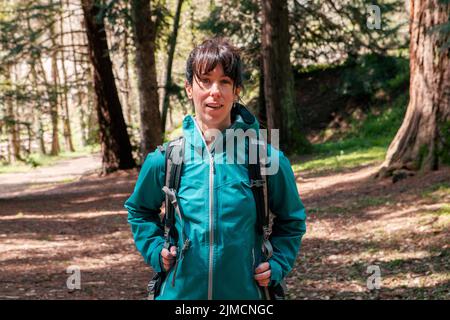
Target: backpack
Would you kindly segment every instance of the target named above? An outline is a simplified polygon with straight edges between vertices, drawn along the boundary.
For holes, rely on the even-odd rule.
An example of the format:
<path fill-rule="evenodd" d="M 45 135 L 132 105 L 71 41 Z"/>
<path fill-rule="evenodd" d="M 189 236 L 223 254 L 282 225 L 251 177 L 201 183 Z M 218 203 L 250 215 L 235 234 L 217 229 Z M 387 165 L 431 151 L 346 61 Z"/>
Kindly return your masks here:
<path fill-rule="evenodd" d="M 182 217 L 178 204 L 176 194 L 180 184 L 182 167 L 184 155 L 184 145 L 185 140 L 182 136 L 169 142 L 166 147 L 158 146 L 158 148 L 161 152 L 165 152 L 165 186 L 162 188 L 165 193 L 165 214 L 163 219 L 164 229 L 164 248 L 169 250 L 172 245 L 176 244 L 179 236 L 175 226 L 175 213 Z M 262 175 L 263 168 L 258 155 L 256 163 L 254 164 L 249 163 L 248 170 L 250 181 L 250 186 L 254 196 L 257 213 L 256 231 L 264 237 L 262 251 L 266 261 L 272 256 L 273 249 L 270 243 L 269 238 L 271 232 L 270 221 L 270 212 L 268 204 L 268 180 L 266 175 Z M 160 294 L 161 286 L 166 277 L 166 272 L 162 271 L 154 274 L 148 285 L 148 299 L 152 300 Z M 264 290 L 266 300 L 285 300 L 286 283 L 283 279 L 278 285 L 260 288 Z M 180 256 L 189 248 L 190 242 L 184 235 L 185 242 L 181 251 Z M 175 263 L 172 284 L 174 284 L 178 258 Z"/>

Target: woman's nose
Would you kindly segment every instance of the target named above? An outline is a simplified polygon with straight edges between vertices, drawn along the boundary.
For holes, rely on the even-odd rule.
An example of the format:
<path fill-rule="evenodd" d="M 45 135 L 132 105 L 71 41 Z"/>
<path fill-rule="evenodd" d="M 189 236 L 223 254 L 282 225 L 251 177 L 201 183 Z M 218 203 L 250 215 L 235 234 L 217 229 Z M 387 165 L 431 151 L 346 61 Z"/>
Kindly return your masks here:
<path fill-rule="evenodd" d="M 220 91 L 219 84 L 214 82 L 215 83 L 212 83 L 210 90 L 210 95 L 214 97 L 216 97 L 220 96 Z"/>

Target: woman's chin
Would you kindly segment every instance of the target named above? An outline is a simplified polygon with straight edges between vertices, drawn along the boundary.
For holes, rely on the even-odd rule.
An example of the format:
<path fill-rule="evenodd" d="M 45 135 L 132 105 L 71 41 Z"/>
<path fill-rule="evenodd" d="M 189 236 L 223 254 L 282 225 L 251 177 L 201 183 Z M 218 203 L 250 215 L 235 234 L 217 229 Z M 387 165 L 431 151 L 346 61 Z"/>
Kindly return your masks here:
<path fill-rule="evenodd" d="M 222 114 L 205 112 L 202 116 L 202 120 L 207 127 L 210 128 L 215 128 L 220 129 L 223 127 L 228 125 L 226 119 L 226 115 Z"/>

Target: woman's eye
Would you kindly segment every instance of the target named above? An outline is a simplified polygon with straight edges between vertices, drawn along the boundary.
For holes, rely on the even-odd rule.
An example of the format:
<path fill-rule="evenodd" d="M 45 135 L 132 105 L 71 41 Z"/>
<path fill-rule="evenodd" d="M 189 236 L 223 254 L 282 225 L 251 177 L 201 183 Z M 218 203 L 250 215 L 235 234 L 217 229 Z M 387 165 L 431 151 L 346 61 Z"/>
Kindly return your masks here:
<path fill-rule="evenodd" d="M 209 83 L 209 79 L 203 78 L 202 80 L 201 78 L 201 82 L 205 84 L 208 84 Z"/>
<path fill-rule="evenodd" d="M 222 80 L 222 83 L 225 84 L 231 84 L 231 81 L 229 80 Z"/>

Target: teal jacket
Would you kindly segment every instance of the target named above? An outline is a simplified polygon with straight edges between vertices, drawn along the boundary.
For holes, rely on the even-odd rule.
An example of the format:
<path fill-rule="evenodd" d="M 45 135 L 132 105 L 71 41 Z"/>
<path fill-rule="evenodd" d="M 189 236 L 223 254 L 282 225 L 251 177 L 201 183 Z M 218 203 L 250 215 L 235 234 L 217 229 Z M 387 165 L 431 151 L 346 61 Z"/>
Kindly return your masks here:
<path fill-rule="evenodd" d="M 232 164 L 223 161 L 227 151 L 225 147 L 219 152 L 209 152 L 199 128 L 193 117 L 189 115 L 183 119 L 183 134 L 185 138 L 185 157 L 202 154 L 204 161 L 186 161 L 183 166 L 178 196 L 178 202 L 182 211 L 182 220 L 176 215 L 175 225 L 179 235 L 184 231 L 192 243 L 178 263 L 174 285 L 172 285 L 174 267 L 170 269 L 165 281 L 162 285 L 160 295 L 155 299 L 191 299 L 195 300 L 218 299 L 263 299 L 263 295 L 254 277 L 254 269 L 263 261 L 261 249 L 262 239 L 256 231 L 256 209 L 254 197 L 250 187 L 247 165 L 238 163 Z M 306 216 L 305 209 L 299 197 L 294 175 L 288 159 L 279 151 L 269 145 L 268 152 L 271 160 L 277 151 L 279 162 L 279 170 L 268 178 L 269 206 L 275 217 L 270 240 L 274 250 L 273 255 L 270 261 L 272 283 L 279 283 L 289 272 L 293 266 L 300 248 L 301 240 L 306 230 L 305 220 Z M 157 149 L 147 156 L 141 170 L 133 193 L 125 203 L 125 207 L 128 211 L 128 219 L 137 248 L 149 265 L 158 273 L 163 269 L 160 254 L 164 243 L 163 228 L 159 215 L 161 205 L 165 197 L 163 191 L 165 166 L 164 153 Z M 233 109 L 233 122 L 229 129 L 259 129 L 259 125 L 255 117 L 241 105 Z M 180 236 L 177 253 L 180 254 L 183 240 Z"/>

